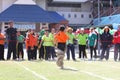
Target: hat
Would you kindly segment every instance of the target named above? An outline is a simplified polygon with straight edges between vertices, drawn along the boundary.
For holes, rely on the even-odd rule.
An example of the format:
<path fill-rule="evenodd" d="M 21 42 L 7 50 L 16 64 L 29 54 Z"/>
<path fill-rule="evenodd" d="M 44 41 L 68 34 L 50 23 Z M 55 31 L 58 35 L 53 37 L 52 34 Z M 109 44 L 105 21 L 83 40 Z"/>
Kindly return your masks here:
<path fill-rule="evenodd" d="M 103 29 L 103 30 L 108 29 L 110 30 L 111 29 L 107 26 L 106 25 Z"/>
<path fill-rule="evenodd" d="M 70 27 L 66 29 L 68 30 L 66 31 L 72 31 L 74 30 Z"/>
<path fill-rule="evenodd" d="M 84 30 L 84 28 L 79 29 L 82 30 Z"/>
<path fill-rule="evenodd" d="M 93 30 L 95 28 L 91 27 L 90 30 Z"/>

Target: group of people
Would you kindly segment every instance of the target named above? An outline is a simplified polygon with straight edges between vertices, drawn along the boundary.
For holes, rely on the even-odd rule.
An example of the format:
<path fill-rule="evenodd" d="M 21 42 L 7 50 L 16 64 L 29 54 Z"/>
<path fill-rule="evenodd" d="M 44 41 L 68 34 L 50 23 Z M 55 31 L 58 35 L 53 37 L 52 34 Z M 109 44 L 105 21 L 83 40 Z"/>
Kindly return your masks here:
<path fill-rule="evenodd" d="M 56 32 L 54 28 L 51 28 L 51 31 L 42 29 L 39 33 L 35 33 L 35 31 L 30 29 L 26 34 L 26 37 L 22 36 L 19 30 L 18 32 L 17 29 L 13 27 L 13 22 L 9 22 L 9 26 L 10 26 L 6 31 L 6 37 L 5 35 L 1 33 L 1 29 L 0 32 L 0 50 L 1 48 L 0 55 L 0 60 L 5 60 L 4 57 L 4 44 L 6 39 L 7 39 L 8 47 L 7 58 L 5 59 L 10 60 L 11 58 L 11 53 L 13 53 L 13 60 L 24 60 L 24 52 L 23 43 L 25 42 L 28 59 L 29 61 L 38 59 L 37 58 L 37 51 L 39 54 L 39 59 L 42 60 L 55 60 L 56 55 L 58 58 L 57 65 L 63 68 L 63 60 L 66 52 L 67 60 L 70 60 L 70 53 L 74 62 L 75 60 L 76 62 L 75 50 L 75 46 L 74 44 L 77 39 L 79 49 L 79 53 L 78 58 L 83 59 L 84 59 L 88 58 L 86 50 L 86 47 L 87 45 L 90 50 L 90 56 L 89 60 L 96 60 L 97 58 L 97 53 L 96 51 L 98 42 L 101 43 L 101 52 L 99 60 L 103 60 L 105 58 L 107 61 L 109 58 L 109 51 L 112 44 L 115 44 L 114 51 L 114 59 L 115 61 L 120 60 L 120 26 L 118 26 L 118 30 L 112 35 L 109 33 L 110 29 L 107 25 L 103 29 L 104 32 L 100 35 L 100 40 L 98 40 L 98 32 L 97 34 L 95 30 L 92 26 L 89 30 L 89 34 L 88 34 L 84 32 L 84 28 L 81 28 L 79 33 L 73 33 L 73 29 L 70 27 L 61 26 L 58 32 Z M 119 54 L 119 59 L 118 57 Z M 94 52 L 94 56 L 93 54 Z"/>

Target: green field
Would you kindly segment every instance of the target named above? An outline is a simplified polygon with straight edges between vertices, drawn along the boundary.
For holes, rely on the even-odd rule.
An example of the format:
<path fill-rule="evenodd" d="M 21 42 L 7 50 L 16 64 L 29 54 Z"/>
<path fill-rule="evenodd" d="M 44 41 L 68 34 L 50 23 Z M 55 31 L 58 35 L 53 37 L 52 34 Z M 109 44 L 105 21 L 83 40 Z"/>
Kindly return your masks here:
<path fill-rule="evenodd" d="M 64 61 L 65 67 L 65 69 L 61 69 L 56 65 L 55 61 L 41 61 L 37 60 L 39 61 L 0 61 L 0 80 L 120 80 L 120 62 L 114 62 L 113 60 L 105 61 L 82 61 L 78 60 L 77 62 L 72 61 Z"/>

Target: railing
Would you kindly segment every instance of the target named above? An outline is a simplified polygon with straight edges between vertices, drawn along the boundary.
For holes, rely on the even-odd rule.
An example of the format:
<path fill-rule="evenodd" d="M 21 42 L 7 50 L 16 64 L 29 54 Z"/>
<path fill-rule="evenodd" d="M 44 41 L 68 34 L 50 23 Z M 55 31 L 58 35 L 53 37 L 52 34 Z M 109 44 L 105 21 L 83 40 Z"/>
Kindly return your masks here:
<path fill-rule="evenodd" d="M 118 14 L 120 14 L 120 7 L 115 7 L 113 8 L 109 8 L 102 10 L 100 10 L 100 17 L 108 16 Z M 97 11 L 98 13 L 97 9 L 93 11 L 93 15 L 95 19 L 96 17 L 97 19 L 98 15 Z"/>

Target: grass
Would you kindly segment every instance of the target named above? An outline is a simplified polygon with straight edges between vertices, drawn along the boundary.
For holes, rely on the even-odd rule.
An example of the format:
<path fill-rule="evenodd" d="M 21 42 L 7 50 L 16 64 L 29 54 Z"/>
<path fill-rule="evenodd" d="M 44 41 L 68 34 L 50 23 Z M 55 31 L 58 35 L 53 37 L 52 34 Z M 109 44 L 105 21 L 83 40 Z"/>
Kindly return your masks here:
<path fill-rule="evenodd" d="M 80 61 L 79 58 L 77 62 L 71 61 L 64 61 L 65 67 L 65 69 L 63 70 L 58 67 L 55 62 L 56 61 L 38 61 L 40 60 L 34 61 L 19 61 L 21 62 L 15 61 L 0 61 L 0 80 L 120 80 L 120 62 L 114 62 L 113 60 L 105 61 Z"/>

